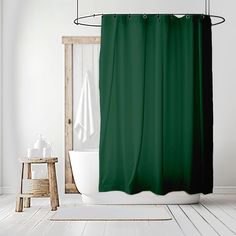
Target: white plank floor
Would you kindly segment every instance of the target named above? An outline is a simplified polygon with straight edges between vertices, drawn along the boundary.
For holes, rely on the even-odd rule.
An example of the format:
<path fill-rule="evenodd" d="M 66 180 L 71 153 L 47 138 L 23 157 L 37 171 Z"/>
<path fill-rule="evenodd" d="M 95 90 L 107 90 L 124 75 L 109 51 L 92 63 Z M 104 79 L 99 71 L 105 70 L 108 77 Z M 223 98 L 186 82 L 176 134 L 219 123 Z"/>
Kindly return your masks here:
<path fill-rule="evenodd" d="M 14 211 L 15 203 L 15 196 L 11 195 L 0 195 L 0 235 L 9 236 L 20 235 L 30 235 L 34 236 L 49 235 L 64 236 L 62 235 L 73 236 L 155 236 L 153 235 L 169 236 L 188 235 L 186 236 L 204 235 L 208 236 L 219 235 L 227 236 L 228 235 L 236 235 L 236 195 L 226 195 L 213 194 L 202 196 L 200 204 L 186 205 L 169 205 L 167 206 L 172 215 L 173 219 L 168 221 L 117 221 L 90 222 L 86 221 L 82 222 L 54 222 L 49 220 L 50 216 L 55 213 L 50 211 L 49 203 L 49 199 L 33 199 L 31 208 L 24 209 L 23 213 L 17 213 Z M 61 205 L 59 209 L 74 206 L 81 204 L 80 195 L 65 195 L 60 197 Z"/>

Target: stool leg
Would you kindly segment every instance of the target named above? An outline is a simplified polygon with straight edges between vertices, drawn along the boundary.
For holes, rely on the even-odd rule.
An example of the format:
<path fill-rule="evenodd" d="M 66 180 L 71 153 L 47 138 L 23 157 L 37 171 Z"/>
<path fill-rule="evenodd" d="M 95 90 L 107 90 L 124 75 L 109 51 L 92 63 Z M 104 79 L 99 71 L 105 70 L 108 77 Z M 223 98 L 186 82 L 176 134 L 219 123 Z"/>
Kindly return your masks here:
<path fill-rule="evenodd" d="M 57 207 L 59 207 L 59 197 L 58 192 L 57 181 L 56 170 L 55 163 L 53 163 L 53 168 L 52 166 L 53 170 L 53 177 L 55 185 L 55 195 L 56 199 Z"/>
<path fill-rule="evenodd" d="M 15 211 L 18 212 L 22 212 L 23 210 L 23 197 L 21 197 L 17 196 L 16 199 L 16 204 Z M 24 163 L 21 163 L 21 170 L 20 183 L 19 192 L 21 195 L 23 190 L 23 186 L 24 170 Z"/>
<path fill-rule="evenodd" d="M 52 211 L 58 210 L 57 209 L 58 204 L 57 197 L 58 199 L 57 192 L 57 184 L 55 178 L 55 167 L 54 163 L 47 163 L 48 171 L 49 185 L 50 195 L 50 199 Z"/>
<path fill-rule="evenodd" d="M 31 163 L 26 163 L 25 166 L 26 168 L 25 169 L 26 177 L 27 179 L 31 179 L 32 175 L 31 174 Z M 31 205 L 31 199 L 26 197 L 24 199 L 24 208 L 29 208 Z"/>
<path fill-rule="evenodd" d="M 25 197 L 23 198 L 24 208 L 29 208 L 31 205 L 31 199 L 27 197 Z"/>
<path fill-rule="evenodd" d="M 15 211 L 18 212 L 22 212 L 23 210 L 23 197 L 17 197 L 16 200 L 16 206 Z"/>

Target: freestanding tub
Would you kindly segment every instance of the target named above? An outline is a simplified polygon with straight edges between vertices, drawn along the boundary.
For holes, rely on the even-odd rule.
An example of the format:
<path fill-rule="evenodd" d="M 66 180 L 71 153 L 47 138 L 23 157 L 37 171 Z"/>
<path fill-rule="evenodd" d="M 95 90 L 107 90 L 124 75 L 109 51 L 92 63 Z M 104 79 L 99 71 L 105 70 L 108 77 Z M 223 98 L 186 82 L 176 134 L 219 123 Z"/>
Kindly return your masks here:
<path fill-rule="evenodd" d="M 82 195 L 82 199 L 84 203 L 93 204 L 189 204 L 198 203 L 200 199 L 200 194 L 189 194 L 183 191 L 179 191 L 171 192 L 163 196 L 161 195 L 157 195 L 149 191 L 144 191 L 138 194 L 130 195 L 120 191 L 100 192 L 98 191 L 99 177 L 99 157 L 98 150 L 88 150 L 86 151 L 71 151 L 69 152 L 72 169 L 73 174 L 76 186 Z"/>

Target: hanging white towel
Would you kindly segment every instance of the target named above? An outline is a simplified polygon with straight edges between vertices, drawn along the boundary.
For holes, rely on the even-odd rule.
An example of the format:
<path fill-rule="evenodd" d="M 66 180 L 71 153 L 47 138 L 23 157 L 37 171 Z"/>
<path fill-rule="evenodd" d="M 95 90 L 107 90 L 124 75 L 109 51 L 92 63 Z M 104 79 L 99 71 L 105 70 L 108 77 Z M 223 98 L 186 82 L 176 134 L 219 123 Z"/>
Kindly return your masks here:
<path fill-rule="evenodd" d="M 86 72 L 84 76 L 84 79 L 82 87 L 78 106 L 74 128 L 78 135 L 79 140 L 83 142 L 87 141 L 89 137 L 93 135 L 95 131 L 94 124 L 94 119 L 92 106 L 91 89 L 88 72 Z"/>

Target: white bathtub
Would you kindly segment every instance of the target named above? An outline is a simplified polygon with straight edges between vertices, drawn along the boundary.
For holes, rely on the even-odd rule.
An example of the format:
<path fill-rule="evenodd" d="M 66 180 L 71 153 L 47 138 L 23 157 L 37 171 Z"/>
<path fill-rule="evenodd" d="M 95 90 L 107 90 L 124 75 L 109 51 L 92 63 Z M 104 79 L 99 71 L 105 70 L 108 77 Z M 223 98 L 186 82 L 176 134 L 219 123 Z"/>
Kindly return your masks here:
<path fill-rule="evenodd" d="M 194 194 L 190 195 L 183 191 L 171 192 L 163 196 L 155 194 L 149 191 L 144 191 L 138 194 L 130 195 L 120 191 L 102 192 L 98 192 L 99 176 L 99 157 L 98 150 L 90 150 L 86 151 L 69 151 L 73 174 L 76 186 L 82 195 L 82 199 L 84 203 L 93 204 L 189 204 L 198 203 L 200 199 L 200 194 Z"/>

